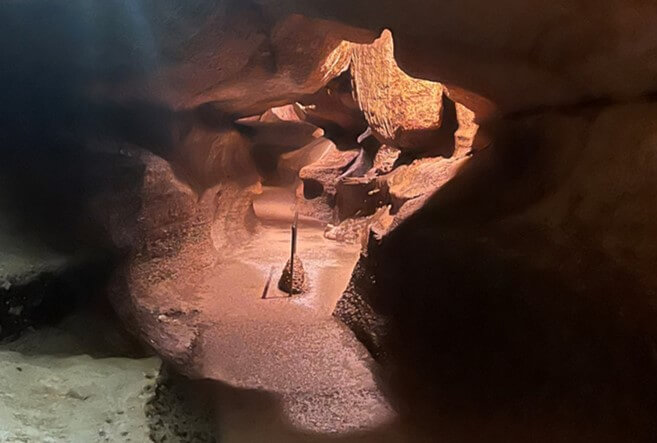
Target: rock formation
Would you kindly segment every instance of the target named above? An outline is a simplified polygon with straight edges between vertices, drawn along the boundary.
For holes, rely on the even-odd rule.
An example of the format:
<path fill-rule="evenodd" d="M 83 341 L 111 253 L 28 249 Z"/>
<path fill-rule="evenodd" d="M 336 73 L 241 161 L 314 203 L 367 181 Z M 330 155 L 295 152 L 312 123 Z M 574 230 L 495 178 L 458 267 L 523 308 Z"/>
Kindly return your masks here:
<path fill-rule="evenodd" d="M 302 260 L 295 256 L 293 267 L 292 266 L 292 260 L 288 260 L 279 280 L 278 286 L 280 290 L 288 294 L 300 294 L 306 292 L 309 285 L 303 265 Z"/>

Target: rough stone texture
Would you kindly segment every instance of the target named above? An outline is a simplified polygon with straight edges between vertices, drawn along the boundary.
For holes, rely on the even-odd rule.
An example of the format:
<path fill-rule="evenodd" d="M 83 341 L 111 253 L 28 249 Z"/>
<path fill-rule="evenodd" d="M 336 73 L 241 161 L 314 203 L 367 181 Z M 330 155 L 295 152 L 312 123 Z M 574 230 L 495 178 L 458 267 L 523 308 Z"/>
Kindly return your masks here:
<path fill-rule="evenodd" d="M 177 140 L 171 152 L 165 156 L 171 163 L 177 178 L 189 185 L 197 192 L 201 193 L 207 189 L 222 183 L 235 181 L 244 186 L 252 185 L 260 180 L 252 153 L 255 139 L 245 135 L 230 123 L 222 122 L 217 126 L 209 126 L 197 121 L 191 124 L 184 136 Z"/>
<path fill-rule="evenodd" d="M 497 139 L 430 200 L 421 195 L 401 206 L 400 214 L 428 201 L 430 207 L 416 212 L 382 241 L 375 308 L 386 315 L 394 334 L 389 345 L 396 389 L 407 418 L 438 425 L 449 439 L 504 441 L 651 441 L 654 437 L 654 262 L 654 104 L 657 7 L 651 1 L 617 0 L 556 2 L 544 0 L 467 1 L 381 0 L 375 6 L 364 0 L 257 0 L 264 10 L 245 2 L 117 2 L 53 2 L 45 1 L 7 2 L 3 33 L 26 38 L 2 38 L 2 65 L 9 80 L 3 83 L 2 145 L 26 151 L 41 145 L 51 148 L 49 136 L 55 127 L 81 134 L 75 125 L 92 106 L 70 99 L 90 93 L 99 100 L 151 101 L 173 109 L 202 107 L 235 117 L 256 114 L 315 92 L 344 68 L 345 34 L 325 39 L 333 24 L 284 16 L 288 11 L 329 18 L 375 30 L 389 27 L 395 35 L 395 54 L 400 67 L 416 77 L 445 82 L 444 95 L 476 112 L 475 123 Z M 123 228 L 109 229 L 115 242 L 129 255 L 125 294 L 159 294 L 166 306 L 150 306 L 167 340 L 181 340 L 180 354 L 194 338 L 176 327 L 183 313 L 170 277 L 189 272 L 189 258 L 209 259 L 198 239 L 212 217 L 197 223 L 191 208 L 207 200 L 164 167 L 164 184 L 146 193 L 147 207 L 162 192 L 164 204 L 143 216 L 165 219 L 166 208 L 184 209 L 183 220 L 172 228 L 190 237 L 164 236 L 156 224 L 133 216 L 141 211 L 140 191 L 112 206 L 108 217 Z M 140 319 L 157 344 L 153 323 Z M 43 109 L 43 114 L 26 112 L 32 107 Z M 141 190 L 141 182 L 125 186 Z M 133 244 L 143 255 L 131 254 Z"/>
<path fill-rule="evenodd" d="M 392 171 L 399 157 L 401 152 L 399 149 L 385 145 L 382 145 L 377 152 L 373 161 L 373 173 L 378 175 L 386 174 Z"/>
<path fill-rule="evenodd" d="M 327 223 L 334 223 L 335 215 L 334 211 L 336 187 L 340 177 L 359 154 L 353 150 L 342 151 L 337 149 L 335 144 L 326 138 L 306 147 L 297 153 L 293 153 L 280 164 L 284 167 L 292 169 L 295 173 L 295 180 L 300 181 L 297 191 L 297 206 L 301 214 L 312 217 Z"/>
<path fill-rule="evenodd" d="M 94 202 L 98 219 L 104 223 L 116 246 L 130 253 L 113 278 L 110 290 L 111 300 L 122 318 L 133 331 L 166 358 L 181 365 L 190 357 L 196 335 L 195 313 L 173 282 L 189 276 L 214 263 L 215 257 L 211 229 L 213 218 L 212 203 L 215 197 L 213 190 L 208 190 L 200 199 L 190 187 L 176 178 L 168 162 L 143 150 L 126 147 L 122 151 L 138 168 L 114 170 L 114 191 L 98 197 Z"/>
<path fill-rule="evenodd" d="M 210 396 L 211 392 L 207 388 L 207 382 L 191 381 L 180 376 L 164 366 L 158 377 L 153 396 L 147 405 L 145 412 L 149 422 L 149 433 L 150 441 L 157 443 L 173 442 L 180 443 L 217 443 L 217 433 L 214 427 L 214 406 Z"/>
<path fill-rule="evenodd" d="M 293 121 L 299 121 L 303 120 L 304 114 L 300 104 L 295 103 L 278 107 L 274 107 L 268 110 L 260 116 L 259 120 L 262 122 Z"/>
<path fill-rule="evenodd" d="M 360 107 L 363 111 L 370 127 L 382 142 L 401 148 L 426 148 L 432 146 L 441 125 L 443 88 L 440 83 L 412 78 L 402 71 L 395 62 L 392 34 L 388 31 L 384 31 L 380 38 L 370 45 L 355 45 L 353 50 L 351 70 L 354 81 L 354 93 Z"/>
<path fill-rule="evenodd" d="M 323 135 L 323 130 L 307 122 L 299 121 L 280 120 L 275 122 L 267 121 L 248 121 L 238 122 L 237 126 L 240 131 L 248 135 L 255 145 L 260 145 L 264 149 L 272 150 L 283 149 L 287 151 L 292 151 L 302 147 L 310 143 L 315 139 Z"/>
<path fill-rule="evenodd" d="M 98 357 L 89 355 L 89 351 L 106 351 L 95 346 L 91 348 L 83 344 L 92 336 L 99 334 L 102 328 L 99 321 L 77 335 L 58 328 L 48 328 L 26 334 L 17 341 L 0 345 L 0 442 L 42 442 L 67 443 L 148 441 L 148 424 L 145 412 L 147 403 L 153 394 L 154 382 L 161 363 L 157 358 Z"/>
<path fill-rule="evenodd" d="M 577 0 L 562 4 L 546 0 L 490 2 L 475 0 L 448 3 L 429 0 L 414 0 L 407 2 L 382 0 L 373 8 L 368 0 L 347 0 L 306 2 L 298 0 L 257 0 L 279 11 L 293 11 L 316 17 L 325 17 L 372 30 L 392 29 L 395 39 L 395 55 L 400 67 L 413 76 L 442 82 L 450 89 L 460 89 L 459 98 L 453 98 L 479 114 L 480 104 L 492 101 L 503 113 L 577 103 L 593 98 L 629 99 L 654 91 L 654 73 L 657 69 L 657 62 L 652 55 L 657 45 L 657 38 L 652 31 L 657 15 L 657 9 L 652 2 L 638 2 L 631 0 L 608 0 L 594 4 L 586 0 Z M 601 40 L 600 35 L 610 36 Z"/>
<path fill-rule="evenodd" d="M 355 148 L 358 135 L 364 132 L 367 128 L 368 123 L 358 104 L 354 98 L 353 89 L 353 82 L 349 70 L 333 79 L 323 88 L 314 94 L 299 100 L 302 104 L 301 108 L 304 115 L 304 119 L 324 129 L 327 137 L 334 141 L 341 149 L 348 149 Z"/>
<path fill-rule="evenodd" d="M 307 280 L 306 273 L 304 269 L 302 260 L 298 257 L 295 257 L 293 265 L 294 272 L 292 276 L 291 269 L 292 271 L 291 258 L 287 263 L 283 270 L 278 284 L 278 288 L 286 293 L 301 294 L 307 291 L 310 283 Z"/>
<path fill-rule="evenodd" d="M 328 224 L 324 233 L 325 238 L 347 244 L 363 244 L 367 238 L 371 226 L 379 221 L 389 210 L 387 206 L 378 209 L 374 214 L 366 217 L 352 218 L 348 218 L 337 225 Z"/>
<path fill-rule="evenodd" d="M 386 319 L 375 311 L 366 297 L 371 292 L 372 280 L 371 271 L 368 267 L 368 260 L 366 256 L 361 256 L 354 270 L 350 281 L 338 303 L 333 314 L 351 329 L 359 340 L 363 343 L 374 358 L 381 361 L 385 359 L 384 338 L 387 332 Z"/>
<path fill-rule="evenodd" d="M 386 205 L 389 201 L 389 196 L 385 181 L 370 177 L 347 177 L 338 182 L 336 197 L 336 206 L 339 219 L 344 220 L 349 217 L 363 217 L 371 215 L 380 207 Z"/>
<path fill-rule="evenodd" d="M 426 202 L 425 206 L 384 238 L 377 259 L 375 297 L 369 297 L 376 309 L 386 317 L 394 334 L 385 345 L 394 367 L 393 382 L 418 420 L 432 420 L 428 404 L 446 411 L 442 425 L 463 417 L 495 416 L 503 405 L 506 416 L 485 421 L 492 441 L 521 441 L 536 429 L 542 429 L 542 441 L 650 441 L 655 432 L 656 364 L 652 354 L 656 335 L 654 297 L 656 280 L 651 269 L 655 259 L 654 203 L 655 188 L 652 158 L 655 144 L 655 104 L 590 108 L 578 113 L 540 115 L 513 121 L 494 149 L 474 156 L 460 174 Z M 453 432 L 470 436 L 467 427 L 452 422 Z M 634 147 L 631 156 L 617 148 L 620 144 Z M 536 156 L 521 156 L 530 142 Z M 426 354 L 427 348 L 440 350 Z M 514 157 L 513 169 L 507 162 Z"/>
<path fill-rule="evenodd" d="M 465 159 L 463 157 L 450 159 L 436 158 L 426 158 L 413 161 L 410 165 L 404 165 L 400 166 L 386 176 L 387 190 L 390 196 L 391 203 L 393 204 L 393 211 L 397 211 L 406 202 L 421 196 L 432 193 L 450 180 L 457 174 L 459 169 L 464 163 Z"/>
<path fill-rule="evenodd" d="M 322 186 L 322 193 L 333 198 L 336 193 L 336 186 L 338 182 L 338 178 L 343 174 L 349 165 L 357 156 L 358 152 L 352 150 L 344 151 L 338 150 L 332 142 L 327 139 L 324 143 L 324 149 L 320 156 L 314 161 L 301 168 L 299 172 L 299 177 L 303 180 L 312 180 L 318 183 Z"/>
<path fill-rule="evenodd" d="M 459 155 L 464 151 L 468 151 L 472 149 L 481 149 L 487 147 L 489 143 L 489 140 L 484 140 L 485 136 L 479 130 L 479 126 L 476 122 L 476 116 L 474 112 L 456 101 L 455 105 L 458 124 L 458 128 L 454 135 L 455 137 L 455 150 Z"/>
<path fill-rule="evenodd" d="M 132 11 L 119 1 L 115 1 L 106 6 L 115 8 L 119 16 L 126 14 L 126 19 L 136 20 L 129 14 L 139 14 L 141 29 L 130 30 L 136 35 L 143 66 L 129 81 L 117 82 L 104 79 L 93 86 L 95 95 L 123 101 L 155 101 L 176 109 L 190 109 L 206 103 L 213 103 L 213 107 L 227 114 L 244 116 L 262 113 L 272 106 L 285 105 L 305 95 L 314 93 L 348 67 L 350 52 L 350 41 L 371 42 L 372 34 L 368 32 L 322 20 L 316 20 L 296 15 L 281 17 L 271 17 L 251 3 L 224 1 L 217 3 L 203 0 L 183 5 L 174 0 L 162 2 L 147 2 L 142 11 Z M 115 63 L 129 62 L 129 55 L 118 53 L 115 48 L 101 46 L 93 51 L 111 53 Z M 78 19 L 91 21 L 87 16 Z"/>

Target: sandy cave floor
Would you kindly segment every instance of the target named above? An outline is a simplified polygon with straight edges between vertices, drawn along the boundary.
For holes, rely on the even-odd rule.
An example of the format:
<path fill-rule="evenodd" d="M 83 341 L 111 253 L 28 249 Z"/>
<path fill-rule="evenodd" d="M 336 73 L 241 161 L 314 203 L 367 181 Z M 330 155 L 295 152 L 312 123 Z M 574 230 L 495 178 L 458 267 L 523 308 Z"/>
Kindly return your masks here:
<path fill-rule="evenodd" d="M 348 282 L 360 251 L 360 245 L 348 245 L 326 239 L 320 227 L 301 224 L 298 236 L 298 255 L 303 261 L 310 287 L 307 293 L 290 298 L 277 287 L 278 279 L 289 256 L 290 230 L 288 223 L 261 224 L 251 239 L 241 247 L 226 253 L 216 265 L 186 284 L 190 287 L 179 288 L 182 293 L 193 293 L 194 307 L 200 312 L 202 327 L 196 359 L 200 367 L 201 376 L 227 383 L 234 388 L 254 390 L 274 394 L 270 397 L 248 395 L 240 396 L 238 390 L 226 396 L 220 409 L 226 413 L 219 417 L 220 442 L 258 441 L 258 436 L 247 437 L 252 432 L 267 432 L 270 439 L 279 432 L 283 441 L 296 441 L 288 432 L 313 432 L 339 434 L 376 429 L 394 420 L 395 415 L 379 389 L 373 374 L 374 362 L 349 329 L 332 316 L 333 310 Z M 275 272 L 266 299 L 262 300 L 262 294 L 272 266 Z"/>
<path fill-rule="evenodd" d="M 373 427 L 391 418 L 392 412 L 379 391 L 371 371 L 372 362 L 366 351 L 347 328 L 331 316 L 332 310 L 347 284 L 359 253 L 358 245 L 346 245 L 324 238 L 321 228 L 301 226 L 298 239 L 298 253 L 303 262 L 310 285 L 308 293 L 290 298 L 277 287 L 278 279 L 289 255 L 289 225 L 265 225 L 244 248 L 234 251 L 206 275 L 206 279 L 193 290 L 200 298 L 200 309 L 209 325 L 201 335 L 202 375 L 244 388 L 256 388 L 280 394 L 285 417 L 298 429 L 326 432 L 341 432 Z M 267 299 L 260 298 L 272 266 L 275 270 Z"/>

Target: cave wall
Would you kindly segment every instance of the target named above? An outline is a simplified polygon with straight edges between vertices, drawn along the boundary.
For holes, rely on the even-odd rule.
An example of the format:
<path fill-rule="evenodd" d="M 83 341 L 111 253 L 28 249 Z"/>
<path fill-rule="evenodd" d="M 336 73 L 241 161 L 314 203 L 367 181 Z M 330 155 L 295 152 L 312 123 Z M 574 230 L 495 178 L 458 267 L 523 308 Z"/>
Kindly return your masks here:
<path fill-rule="evenodd" d="M 427 421 L 438 419 L 447 428 L 474 439 L 480 431 L 468 431 L 466 422 L 480 422 L 490 441 L 551 441 L 649 441 L 654 432 L 656 387 L 654 278 L 649 270 L 654 263 L 654 232 L 651 224 L 654 198 L 653 173 L 645 173 L 655 149 L 653 103 L 592 109 L 568 115 L 554 113 L 509 121 L 507 132 L 490 151 L 476 157 L 456 177 L 433 196 L 424 207 L 386 236 L 368 259 L 376 280 L 368 299 L 387 324 L 386 348 L 392 377 L 410 415 L 417 418 L 433 407 L 436 415 L 422 417 Z M 618 149 L 620 143 L 628 143 L 636 150 L 630 155 Z"/>
<path fill-rule="evenodd" d="M 355 1 L 345 0 L 283 1 L 257 0 L 262 4 L 282 14 L 292 11 L 311 16 L 327 18 L 367 29 L 390 29 L 395 37 L 395 56 L 403 70 L 416 77 L 440 81 L 453 88 L 465 105 L 485 115 L 489 99 L 504 112 L 513 112 L 599 99 L 623 100 L 635 98 L 654 91 L 656 37 L 652 31 L 657 15 L 657 6 L 651 1 L 617 0 L 590 1 L 504 0 L 485 2 L 474 0 L 455 2 L 428 0 L 413 0 L 402 4 L 395 0 L 378 1 L 375 8 L 368 0 Z"/>

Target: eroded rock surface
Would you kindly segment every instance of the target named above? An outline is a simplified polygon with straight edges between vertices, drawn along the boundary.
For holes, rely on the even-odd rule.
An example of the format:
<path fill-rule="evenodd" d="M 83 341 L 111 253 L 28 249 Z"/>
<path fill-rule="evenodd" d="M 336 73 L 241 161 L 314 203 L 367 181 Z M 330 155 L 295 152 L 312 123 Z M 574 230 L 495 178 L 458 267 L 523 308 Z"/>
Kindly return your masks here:
<path fill-rule="evenodd" d="M 124 151 L 133 164 L 141 166 L 130 176 L 131 169 L 115 171 L 114 179 L 124 183 L 124 187 L 114 186 L 124 192 L 112 192 L 100 197 L 95 201 L 97 216 L 106 226 L 116 245 L 130 252 L 129 258 L 121 267 L 114 277 L 110 288 L 113 304 L 129 327 L 163 355 L 181 364 L 191 357 L 191 352 L 197 332 L 193 320 L 196 314 L 172 282 L 192 275 L 215 262 L 211 231 L 214 214 L 210 204 L 215 198 L 211 190 L 199 201 L 197 194 L 187 185 L 176 178 L 169 163 L 161 158 L 142 150 L 126 147 Z M 126 181 L 132 185 L 125 186 Z"/>
<path fill-rule="evenodd" d="M 402 71 L 395 62 L 392 35 L 389 31 L 384 31 L 380 38 L 371 45 L 358 45 L 353 48 L 351 71 L 354 82 L 354 94 L 371 128 L 384 143 L 403 148 L 426 148 L 432 145 L 441 125 L 443 88 L 440 83 L 412 78 Z"/>
<path fill-rule="evenodd" d="M 10 442 L 113 442 L 148 441 L 149 429 L 145 407 L 153 395 L 154 383 L 161 364 L 158 358 L 134 358 L 115 355 L 116 351 L 122 352 L 127 350 L 102 321 L 95 321 L 91 327 L 78 319 L 69 319 L 68 325 L 46 328 L 26 333 L 18 341 L 0 344 L 0 423 L 0 440 Z"/>
<path fill-rule="evenodd" d="M 279 289 L 289 294 L 300 294 L 306 292 L 309 286 L 309 282 L 307 280 L 302 260 L 296 256 L 292 265 L 292 260 L 288 260 L 284 268 L 278 284 Z"/>

